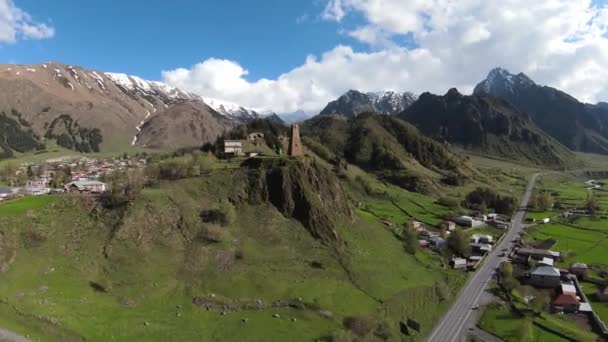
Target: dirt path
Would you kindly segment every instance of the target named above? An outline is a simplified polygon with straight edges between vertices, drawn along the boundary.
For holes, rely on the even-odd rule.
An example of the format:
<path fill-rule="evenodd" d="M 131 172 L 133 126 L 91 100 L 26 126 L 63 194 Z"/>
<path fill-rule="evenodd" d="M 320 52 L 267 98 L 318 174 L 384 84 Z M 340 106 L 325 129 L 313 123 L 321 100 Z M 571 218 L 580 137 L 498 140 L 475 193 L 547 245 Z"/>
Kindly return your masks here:
<path fill-rule="evenodd" d="M 5 342 L 32 342 L 32 341 L 26 338 L 11 331 L 4 329 L 0 328 L 0 341 Z"/>

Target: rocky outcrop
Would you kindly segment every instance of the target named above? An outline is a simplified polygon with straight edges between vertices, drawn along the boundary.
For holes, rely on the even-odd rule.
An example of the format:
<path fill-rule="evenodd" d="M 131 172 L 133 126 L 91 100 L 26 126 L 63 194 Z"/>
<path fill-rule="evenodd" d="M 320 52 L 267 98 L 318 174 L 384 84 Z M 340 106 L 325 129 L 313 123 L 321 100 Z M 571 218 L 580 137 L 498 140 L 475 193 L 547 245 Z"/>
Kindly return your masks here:
<path fill-rule="evenodd" d="M 342 222 L 346 222 L 354 218 L 349 202 L 349 198 L 334 175 L 316 163 L 308 163 L 292 160 L 266 159 L 251 159 L 245 162 L 248 172 L 248 189 L 245 200 L 253 204 L 270 203 L 282 212 L 284 216 L 293 218 L 301 222 L 308 230 L 312 236 L 321 240 L 328 245 L 339 248 L 343 243 L 338 234 L 336 227 Z"/>

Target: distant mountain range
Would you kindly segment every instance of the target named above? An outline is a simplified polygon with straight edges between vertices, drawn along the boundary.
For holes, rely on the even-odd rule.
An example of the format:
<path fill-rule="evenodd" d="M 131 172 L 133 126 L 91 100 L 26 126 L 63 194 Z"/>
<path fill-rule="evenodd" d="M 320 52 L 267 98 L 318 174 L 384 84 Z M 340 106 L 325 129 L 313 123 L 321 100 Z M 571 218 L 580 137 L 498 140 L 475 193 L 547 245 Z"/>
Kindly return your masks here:
<path fill-rule="evenodd" d="M 584 104 L 566 93 L 551 87 L 538 85 L 523 73 L 515 75 L 502 68 L 496 68 L 490 72 L 487 78 L 475 87 L 474 94 L 488 94 L 506 100 L 516 108 L 529 114 L 536 125 L 566 146 L 571 149 L 579 151 L 608 154 L 608 107 L 605 102 L 596 105 Z"/>
<path fill-rule="evenodd" d="M 535 164 L 559 167 L 569 166 L 576 158 L 569 150 L 535 125 L 528 115 L 516 109 L 506 101 L 489 95 L 482 95 L 464 96 L 455 89 L 451 89 L 445 96 L 439 96 L 428 93 L 422 94 L 418 100 L 398 116 L 414 124 L 421 132 L 440 141 L 459 146 L 477 152 L 513 160 L 521 160 Z"/>
<path fill-rule="evenodd" d="M 200 145 L 212 141 L 237 125 L 264 118 L 283 124 L 308 120 L 310 115 L 301 111 L 279 115 L 271 111 L 248 108 L 235 103 L 204 97 L 155 81 L 148 81 L 132 75 L 102 72 L 56 63 L 35 65 L 0 65 L 0 157 L 9 157 L 17 153 L 43 149 L 50 143 L 83 152 L 121 150 L 130 145 L 154 148 L 173 148 Z M 424 134 L 441 142 L 496 156 L 558 167 L 566 166 L 573 158 L 568 149 L 579 151 L 608 154 L 608 103 L 586 104 L 559 90 L 537 84 L 523 73 L 514 74 L 497 67 L 475 87 L 474 96 L 465 96 L 452 89 L 442 97 L 426 93 L 419 97 L 409 92 L 360 92 L 352 89 L 330 103 L 320 112 L 320 116 L 340 116 L 355 118 L 364 113 L 373 113 L 400 118 L 412 123 Z"/>
<path fill-rule="evenodd" d="M 355 117 L 365 112 L 378 113 L 388 115 L 394 115 L 400 113 L 413 103 L 416 99 L 415 95 L 409 92 L 400 93 L 392 91 L 363 93 L 355 90 L 350 90 L 336 100 L 329 103 L 320 113 L 320 115 L 338 114 L 350 117 Z"/>
<path fill-rule="evenodd" d="M 228 102 L 202 97 L 159 82 L 144 80 L 136 76 L 114 73 L 106 73 L 58 63 L 48 63 L 36 65 L 0 65 L 0 111 L 11 125 L 0 131 L 2 153 L 26 152 L 29 147 L 43 148 L 47 141 L 52 140 L 64 147 L 85 152 L 97 150 L 117 150 L 129 145 L 156 147 L 172 147 L 187 144 L 198 145 L 215 140 L 217 136 L 235 125 L 273 114 L 249 109 Z M 35 140 L 35 144 L 18 144 L 16 136 L 28 140 Z"/>

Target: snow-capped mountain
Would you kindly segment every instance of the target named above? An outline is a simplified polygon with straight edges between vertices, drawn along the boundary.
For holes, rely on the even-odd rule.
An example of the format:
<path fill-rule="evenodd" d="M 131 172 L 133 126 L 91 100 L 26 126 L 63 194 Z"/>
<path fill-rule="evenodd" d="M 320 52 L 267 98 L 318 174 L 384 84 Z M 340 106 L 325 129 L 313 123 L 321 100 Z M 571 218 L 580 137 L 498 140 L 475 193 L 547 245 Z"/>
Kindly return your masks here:
<path fill-rule="evenodd" d="M 54 137 L 47 140 L 60 139 L 63 147 L 80 151 L 121 149 L 128 145 L 135 145 L 159 147 L 175 147 L 196 146 L 216 139 L 218 135 L 240 123 L 255 119 L 258 115 L 241 107 L 237 112 L 232 105 L 228 110 L 220 110 L 213 101 L 209 106 L 203 97 L 160 82 L 147 80 L 131 75 L 98 71 L 54 62 L 44 64 L 28 65 L 0 65 L 0 112 L 17 113 L 20 122 L 27 124 L 22 131 L 31 130 L 36 137 Z"/>
<path fill-rule="evenodd" d="M 375 92 L 363 93 L 355 90 L 351 90 L 346 93 L 336 100 L 331 102 L 321 111 L 320 115 L 339 114 L 347 116 L 356 116 L 365 112 L 371 112 L 388 115 L 394 115 L 403 111 L 413 103 L 417 98 L 415 95 L 409 92 L 400 93 L 393 91 Z"/>
<path fill-rule="evenodd" d="M 202 101 L 215 111 L 222 115 L 230 117 L 240 121 L 246 122 L 274 113 L 267 111 L 249 109 L 238 104 L 227 101 L 206 97 L 184 91 L 161 82 L 144 80 L 136 76 L 118 73 L 104 73 L 110 79 L 118 86 L 129 92 L 135 92 L 145 97 L 162 97 L 166 103 L 171 103 L 177 101 L 189 100 L 194 101 Z"/>
<path fill-rule="evenodd" d="M 246 108 L 238 104 L 227 101 L 220 100 L 206 97 L 202 99 L 206 104 L 217 112 L 223 115 L 235 118 L 245 122 L 250 121 L 254 119 L 260 118 L 274 114 L 273 112 L 269 111 Z"/>

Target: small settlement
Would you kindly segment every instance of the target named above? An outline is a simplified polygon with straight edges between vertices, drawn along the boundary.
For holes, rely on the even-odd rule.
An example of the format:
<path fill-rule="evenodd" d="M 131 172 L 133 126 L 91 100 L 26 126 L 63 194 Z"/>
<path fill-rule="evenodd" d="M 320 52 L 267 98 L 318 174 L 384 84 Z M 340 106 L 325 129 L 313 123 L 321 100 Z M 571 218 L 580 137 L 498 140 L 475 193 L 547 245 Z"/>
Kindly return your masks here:
<path fill-rule="evenodd" d="M 578 281 L 584 279 L 588 269 L 587 265 L 582 263 L 574 263 L 567 269 L 555 267 L 560 260 L 560 253 L 555 251 L 531 248 L 520 247 L 515 249 L 510 258 L 511 262 L 523 271 L 523 281 L 527 284 L 536 288 L 541 291 L 547 292 L 552 299 L 551 306 L 552 312 L 565 313 L 587 313 L 592 312 L 591 305 L 587 300 L 580 286 Z M 601 290 L 597 297 L 601 297 Z"/>
<path fill-rule="evenodd" d="M 510 219 L 501 215 L 492 213 L 487 215 L 465 216 L 456 217 L 451 220 L 442 222 L 437 227 L 415 221 L 411 223 L 413 228 L 418 232 L 421 238 L 418 242 L 419 246 L 426 247 L 438 252 L 447 247 L 447 240 L 440 236 L 443 229 L 448 236 L 455 230 L 457 226 L 474 230 L 486 226 L 492 226 L 496 228 L 507 230 L 510 226 Z M 470 270 L 475 270 L 486 255 L 493 250 L 493 247 L 496 242 L 493 236 L 479 233 L 471 235 L 469 241 L 472 253 L 470 256 L 454 256 L 451 261 L 453 269 Z"/>
<path fill-rule="evenodd" d="M 0 201 L 25 196 L 36 196 L 48 194 L 69 193 L 83 193 L 98 194 L 109 190 L 108 185 L 99 180 L 112 172 L 145 167 L 146 159 L 100 159 L 84 157 L 62 157 L 64 158 L 51 159 L 38 163 L 25 163 L 17 168 L 12 178 L 20 180 L 18 181 L 13 180 L 10 185 L 0 187 Z"/>

